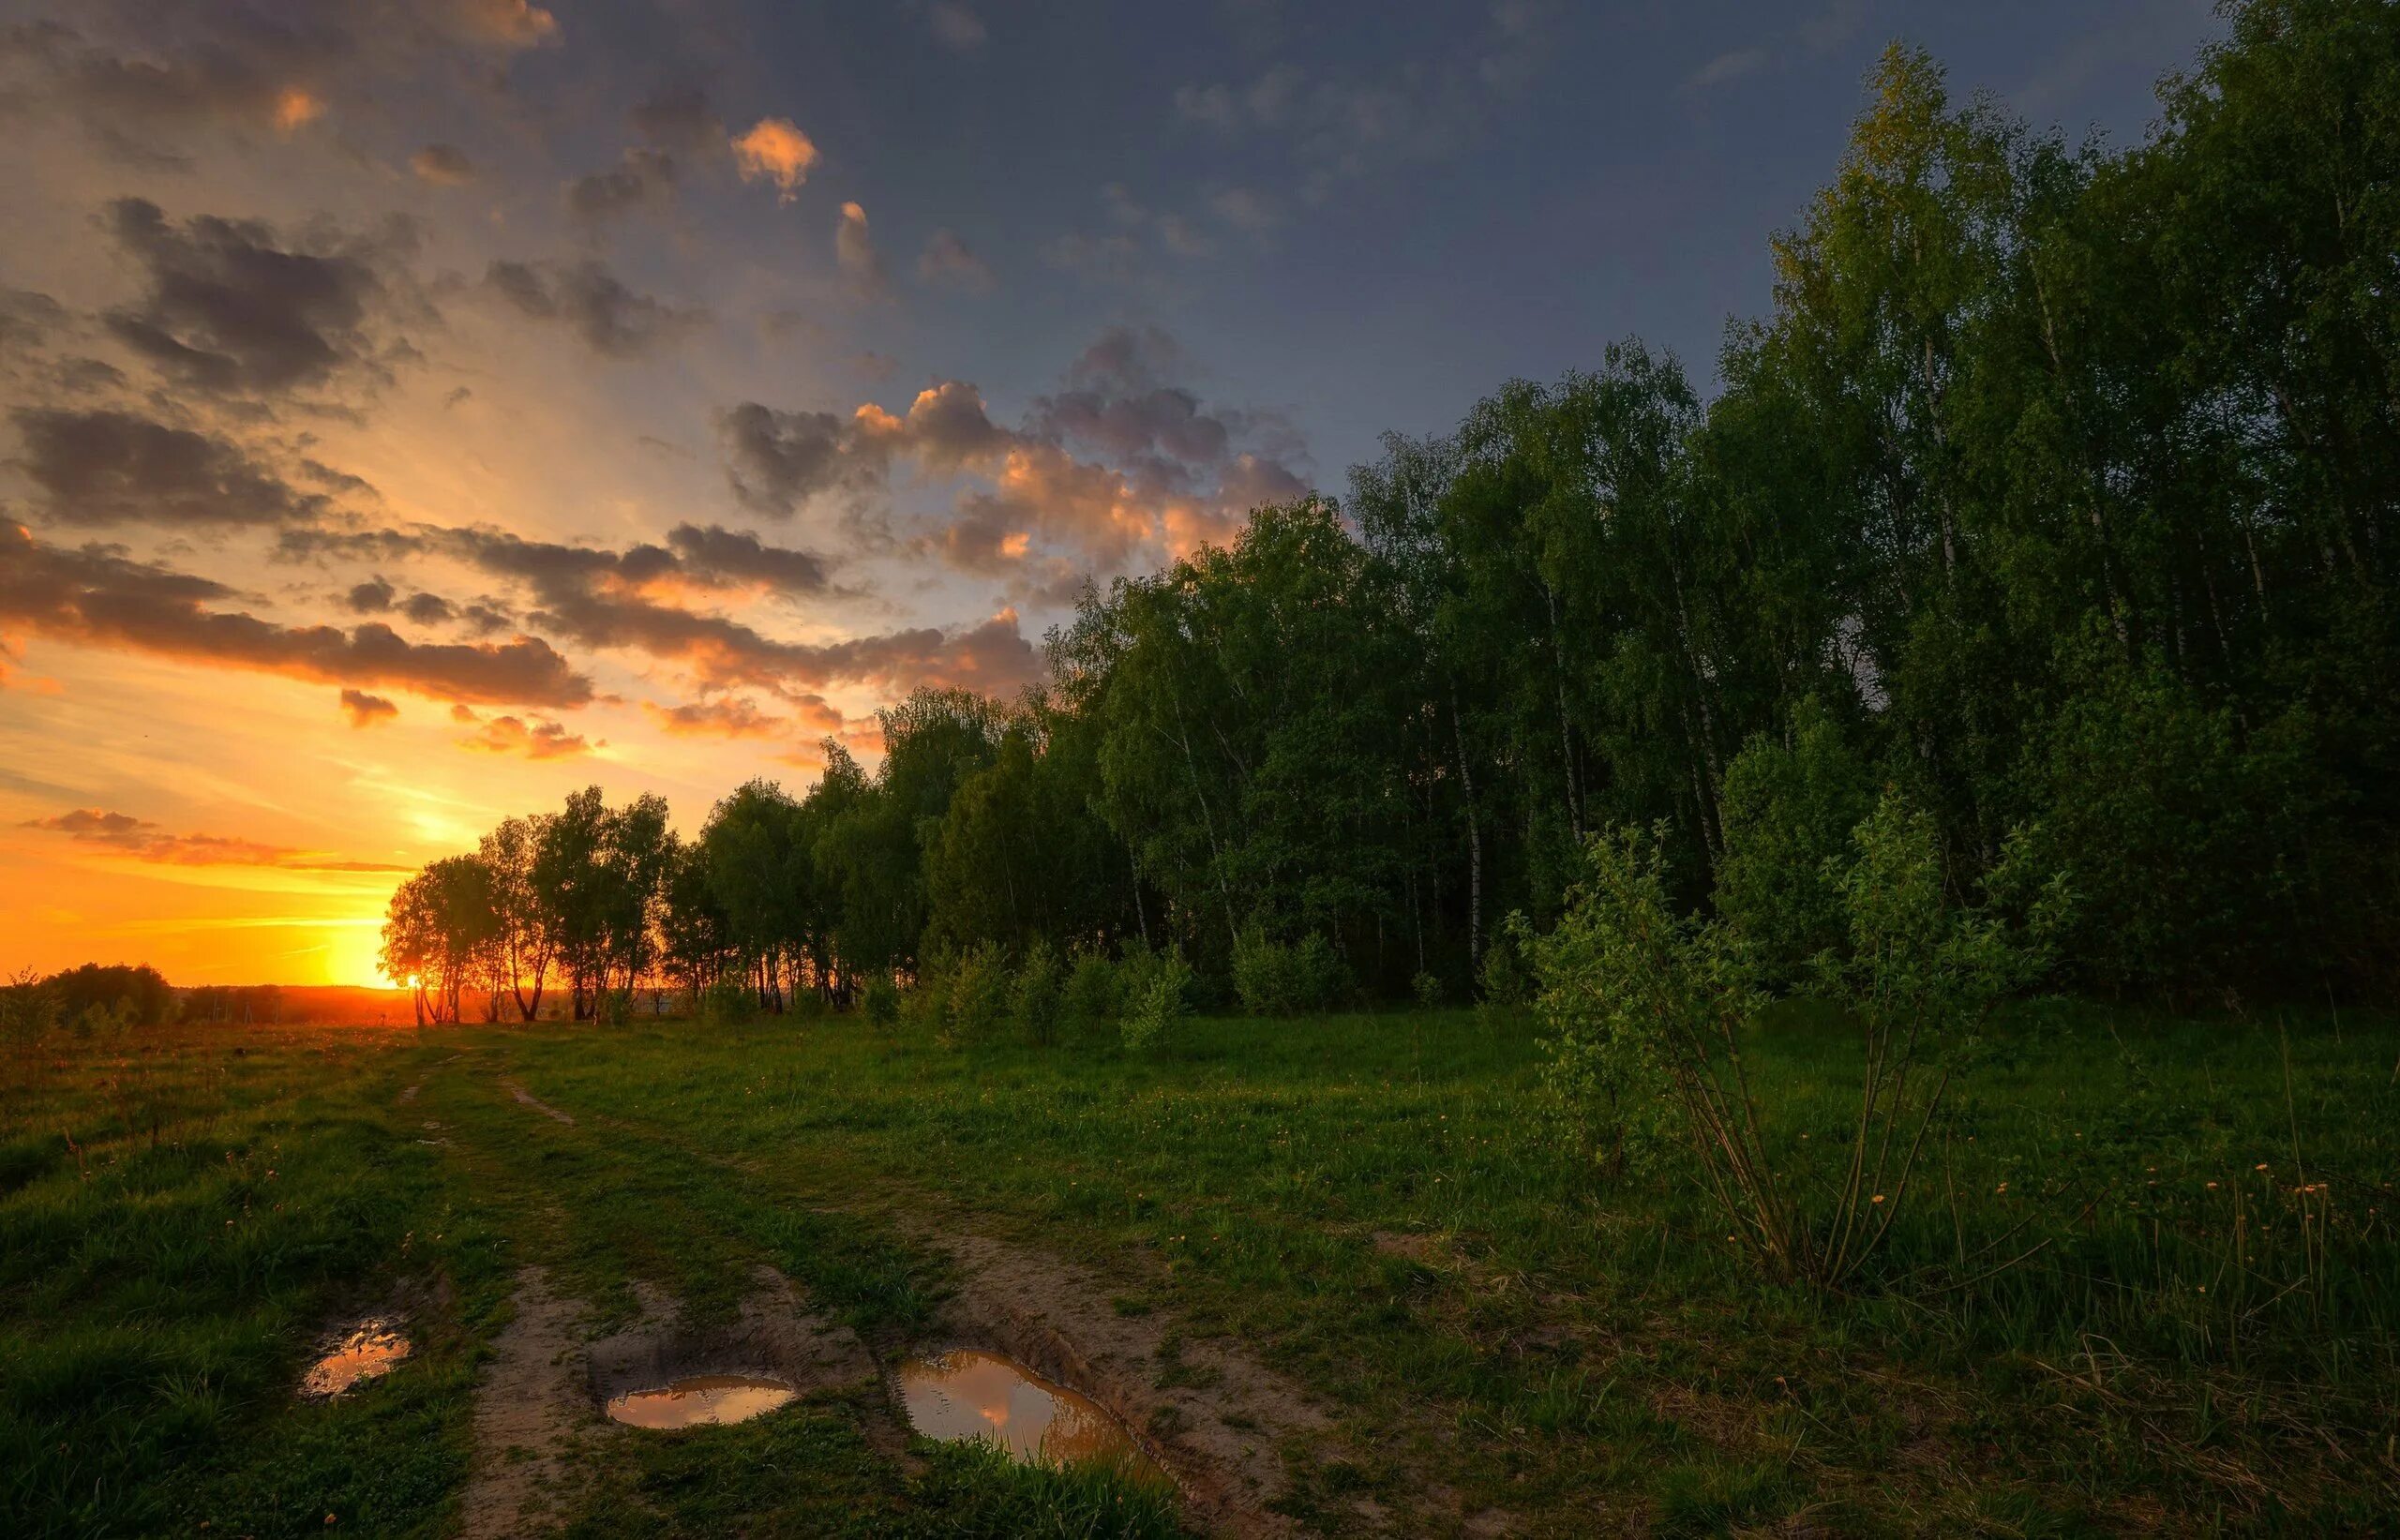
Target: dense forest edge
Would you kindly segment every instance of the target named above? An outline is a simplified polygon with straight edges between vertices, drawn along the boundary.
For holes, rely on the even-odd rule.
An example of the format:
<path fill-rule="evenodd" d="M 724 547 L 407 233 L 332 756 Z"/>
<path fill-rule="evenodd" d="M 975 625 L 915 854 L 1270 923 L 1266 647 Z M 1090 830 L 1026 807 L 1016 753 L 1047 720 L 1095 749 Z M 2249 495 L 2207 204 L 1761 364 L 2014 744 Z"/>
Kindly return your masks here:
<path fill-rule="evenodd" d="M 882 714 L 885 759 L 871 776 L 836 741 L 805 796 L 757 781 L 728 795 L 686 843 L 654 798 L 612 810 L 590 791 L 428 869 L 394 900 L 391 971 L 428 980 L 429 1006 L 532 1014 L 554 977 L 587 1014 L 635 986 L 744 987 L 771 1009 L 804 992 L 849 1005 L 871 981 L 947 979 L 963 962 L 1179 954 L 1204 1000 L 1268 972 L 1296 1003 L 1509 994 L 1529 943 L 1575 908 L 1594 841 L 1642 830 L 1670 904 L 1731 925 L 1762 986 L 1788 989 L 1848 944 L 1838 896 L 1862 825 L 1883 802 L 1928 838 L 1947 905 L 2044 929 L 2043 964 L 2018 984 L 2214 1009 L 2297 1001 L 2390 1005 L 2400 978 L 2400 646 L 2392 517 L 2399 488 L 2400 14 L 2385 4 L 2266 0 L 2230 9 L 2226 38 L 2161 87 L 2161 117 L 2143 144 L 2121 151 L 2033 131 L 1989 100 L 1954 101 L 1933 59 L 1895 46 L 1834 180 L 1774 247 L 1774 309 L 1727 329 L 1717 396 L 1703 402 L 1679 362 L 1626 340 L 1588 373 L 1504 386 L 1445 437 L 1388 440 L 1343 499 L 1260 508 L 1235 543 L 1088 593 L 1048 642 L 1049 681 L 1014 701 L 924 691 Z"/>

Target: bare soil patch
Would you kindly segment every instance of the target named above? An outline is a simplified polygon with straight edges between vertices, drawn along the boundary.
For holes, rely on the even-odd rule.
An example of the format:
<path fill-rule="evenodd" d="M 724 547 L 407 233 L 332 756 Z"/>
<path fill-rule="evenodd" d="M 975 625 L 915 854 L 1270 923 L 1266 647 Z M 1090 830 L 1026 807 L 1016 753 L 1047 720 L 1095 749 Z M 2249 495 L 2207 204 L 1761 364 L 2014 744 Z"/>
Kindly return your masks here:
<path fill-rule="evenodd" d="M 494 1356 L 477 1388 L 474 1420 L 475 1457 L 465 1498 L 463 1534 L 470 1540 L 497 1540 L 556 1527 L 551 1507 L 573 1440 L 592 1418 L 591 1403 L 579 1369 L 583 1313 L 579 1306 L 552 1293 L 542 1269 L 529 1266 L 518 1274 L 514 1318 L 494 1343 Z"/>
<path fill-rule="evenodd" d="M 537 1111 L 562 1124 L 571 1126 L 577 1121 L 573 1116 L 536 1099 L 520 1084 L 513 1081 L 503 1080 L 500 1083 L 518 1102 Z"/>

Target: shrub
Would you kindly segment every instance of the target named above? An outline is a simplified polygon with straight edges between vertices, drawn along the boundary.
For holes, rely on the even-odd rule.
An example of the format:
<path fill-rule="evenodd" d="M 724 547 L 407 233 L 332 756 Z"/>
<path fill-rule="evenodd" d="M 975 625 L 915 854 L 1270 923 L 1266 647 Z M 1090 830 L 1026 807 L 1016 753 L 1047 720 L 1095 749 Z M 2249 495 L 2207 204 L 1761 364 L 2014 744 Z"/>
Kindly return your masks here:
<path fill-rule="evenodd" d="M 698 1002 L 698 1014 L 704 1023 L 713 1025 L 730 1024 L 748 1019 L 756 1010 L 752 988 L 744 978 L 730 972 L 720 975 L 701 992 Z"/>
<path fill-rule="evenodd" d="M 1268 939 L 1261 928 L 1253 923 L 1237 937 L 1232 955 L 1232 971 L 1236 993 L 1245 1012 L 1254 1015 L 1281 1015 L 1297 1009 L 1300 988 L 1292 949 Z"/>
<path fill-rule="evenodd" d="M 57 1026 L 60 1014 L 58 995 L 31 967 L 14 974 L 5 985 L 0 985 L 0 1033 L 18 1052 L 30 1052 Z"/>
<path fill-rule="evenodd" d="M 1419 971 L 1411 979 L 1411 992 L 1420 1009 L 1431 1010 L 1438 1009 L 1444 1001 L 1445 990 L 1439 978 L 1428 971 Z"/>
<path fill-rule="evenodd" d="M 1531 924 L 1521 911 L 1513 911 L 1500 921 L 1485 949 L 1478 966 L 1478 979 L 1485 1003 L 1499 1009 L 1516 1009 L 1530 1003 L 1536 989 L 1536 975 L 1532 957 L 1534 934 Z"/>
<path fill-rule="evenodd" d="M 949 975 L 948 1008 L 944 1021 L 945 1041 L 955 1047 L 986 1040 L 1008 1009 L 1010 980 L 1004 953 L 997 943 L 984 940 L 960 954 Z"/>
<path fill-rule="evenodd" d="M 911 985 L 903 997 L 902 1013 L 910 1025 L 941 1037 L 947 1033 L 956 958 L 945 948 L 929 950 L 920 961 Z"/>
<path fill-rule="evenodd" d="M 1065 1018 L 1080 1025 L 1090 1025 L 1115 1019 L 1118 1011 L 1118 969 L 1102 951 L 1078 949 L 1065 982 L 1063 1005 Z"/>
<path fill-rule="evenodd" d="M 1177 1024 L 1190 1014 L 1193 975 L 1178 946 L 1162 953 L 1146 953 L 1135 986 L 1128 990 L 1130 1000 L 1122 1024 L 1123 1042 L 1129 1051 L 1141 1052 L 1167 1044 Z"/>
<path fill-rule="evenodd" d="M 1319 1011 L 1332 1010 L 1349 1002 L 1355 992 L 1355 982 L 1349 967 L 1326 935 L 1312 932 L 1293 949 L 1294 965 L 1301 1009 Z"/>
<path fill-rule="evenodd" d="M 1887 793 L 1852 834 L 1853 855 L 1834 884 L 1847 926 L 1848 960 L 1823 953 L 1820 979 L 1864 1036 L 1860 1107 L 1846 1151 L 1834 1142 L 1818 1155 L 1842 1163 L 1827 1181 L 1777 1169 L 1741 1059 L 1741 1037 L 1763 1007 L 1747 939 L 1729 923 L 1675 916 L 1668 906 L 1661 847 L 1665 830 L 1621 830 L 1594 838 L 1587 850 L 1588 873 L 1554 932 L 1537 945 L 1543 1016 L 1554 1030 L 1546 1080 L 1587 1143 L 1613 1164 L 1688 1159 L 1749 1248 L 1775 1271 L 1838 1290 L 1863 1271 L 1906 1206 L 1918 1159 L 1979 1021 L 2007 992 L 2033 977 L 2063 902 L 2056 880 L 2040 889 L 2028 932 L 2014 934 L 1988 911 L 1958 908 L 1947 902 L 1934 821 L 1897 793 Z M 2022 862 L 2025 841 L 2013 838 L 2003 868 Z"/>
<path fill-rule="evenodd" d="M 1760 734 L 1727 767 L 1721 800 L 1724 849 L 1717 870 L 1714 906 L 1744 934 L 1764 982 L 1786 985 L 1801 975 L 1817 954 L 1842 942 L 1845 919 L 1836 879 L 1853 830 L 1872 806 L 1872 782 L 1868 767 L 1850 751 L 1838 725 L 1810 697 L 1795 711 L 1789 747 Z"/>
<path fill-rule="evenodd" d="M 890 974 L 880 972 L 868 977 L 860 993 L 861 1008 L 869 1024 L 879 1028 L 889 1028 L 898 1022 L 901 1012 L 901 996 Z"/>
<path fill-rule="evenodd" d="M 1257 1015 L 1282 1015 L 1298 1011 L 1332 1009 L 1347 999 L 1354 988 L 1349 969 L 1325 935 L 1312 932 L 1295 946 L 1268 940 L 1262 929 L 1254 924 L 1237 938 L 1233 958 L 1234 986 L 1245 1011 Z"/>
<path fill-rule="evenodd" d="M 1045 1045 L 1054 1039 L 1063 1003 L 1062 996 L 1063 971 L 1056 954 L 1046 940 L 1037 939 L 1030 945 L 1009 990 L 1012 1012 L 1034 1042 Z"/>

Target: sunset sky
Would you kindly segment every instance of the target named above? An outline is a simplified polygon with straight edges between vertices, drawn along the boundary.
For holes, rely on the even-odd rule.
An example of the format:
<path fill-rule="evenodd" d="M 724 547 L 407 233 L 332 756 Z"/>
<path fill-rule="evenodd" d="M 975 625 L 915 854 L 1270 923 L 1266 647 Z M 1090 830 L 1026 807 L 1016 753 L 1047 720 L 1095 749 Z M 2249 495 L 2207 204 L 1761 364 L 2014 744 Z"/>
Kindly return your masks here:
<path fill-rule="evenodd" d="M 1140 570 L 1231 530 L 1251 503 L 1342 485 L 1384 430 L 1439 431 L 1506 377 L 1556 375 L 1629 332 L 1676 351 L 1703 381 L 1726 319 L 1767 304 L 1766 240 L 1832 172 L 1875 52 L 1902 36 L 2037 122 L 2129 139 L 2150 119 L 2152 82 L 2211 34 L 2206 0 L 1603 4 L 1102 3 L 365 0 L 344 5 L 0 1 L 0 969 L 148 960 L 177 982 L 375 982 L 376 924 L 399 875 L 583 784 L 667 795 L 686 832 L 744 778 L 811 782 L 829 734 L 874 762 L 875 708 L 923 681 L 1013 692 L 1084 580 Z"/>

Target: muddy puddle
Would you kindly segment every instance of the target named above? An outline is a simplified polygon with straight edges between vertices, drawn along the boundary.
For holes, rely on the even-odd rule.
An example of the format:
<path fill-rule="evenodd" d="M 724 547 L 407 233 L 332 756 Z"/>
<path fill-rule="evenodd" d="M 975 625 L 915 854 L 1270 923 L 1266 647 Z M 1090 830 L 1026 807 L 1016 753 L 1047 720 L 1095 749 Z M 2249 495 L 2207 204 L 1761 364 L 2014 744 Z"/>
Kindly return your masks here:
<path fill-rule="evenodd" d="M 705 1373 L 685 1375 L 656 1387 L 625 1391 L 608 1398 L 605 1410 L 610 1420 L 652 1430 L 739 1423 L 779 1409 L 796 1399 L 797 1390 L 775 1379 L 752 1373 Z"/>
<path fill-rule="evenodd" d="M 904 1361 L 896 1376 L 908 1421 L 918 1433 L 944 1443 L 980 1439 L 995 1442 L 1018 1460 L 1061 1463 L 1105 1462 L 1164 1478 L 1125 1428 L 1090 1398 L 1050 1381 L 1003 1355 L 974 1349 L 959 1349 Z"/>
<path fill-rule="evenodd" d="M 321 1357 L 312 1365 L 301 1383 L 300 1393 L 304 1398 L 322 1399 L 339 1396 L 359 1383 L 388 1373 L 411 1353 L 411 1344 L 397 1321 L 384 1317 L 369 1317 L 331 1336 Z"/>

